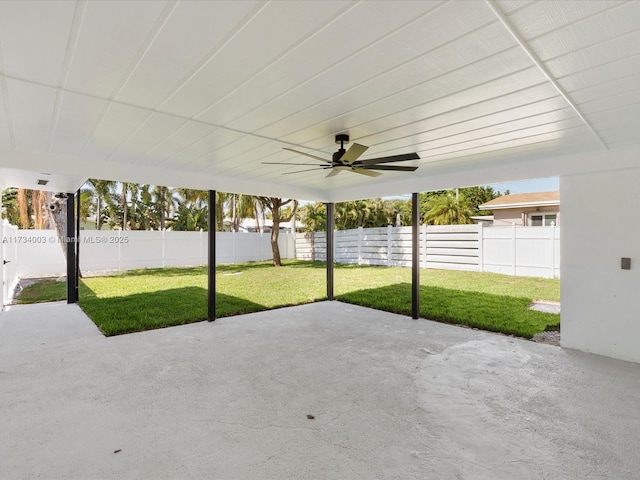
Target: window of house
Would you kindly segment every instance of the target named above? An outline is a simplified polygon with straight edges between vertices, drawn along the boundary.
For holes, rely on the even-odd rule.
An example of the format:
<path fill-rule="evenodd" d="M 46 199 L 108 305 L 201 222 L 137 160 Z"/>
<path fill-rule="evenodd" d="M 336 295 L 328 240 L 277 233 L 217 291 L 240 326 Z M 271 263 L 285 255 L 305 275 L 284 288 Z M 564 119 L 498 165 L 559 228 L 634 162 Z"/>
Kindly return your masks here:
<path fill-rule="evenodd" d="M 536 215 L 530 215 L 529 220 L 530 218 L 530 226 L 546 226 L 557 225 L 557 214 L 540 214 Z"/>

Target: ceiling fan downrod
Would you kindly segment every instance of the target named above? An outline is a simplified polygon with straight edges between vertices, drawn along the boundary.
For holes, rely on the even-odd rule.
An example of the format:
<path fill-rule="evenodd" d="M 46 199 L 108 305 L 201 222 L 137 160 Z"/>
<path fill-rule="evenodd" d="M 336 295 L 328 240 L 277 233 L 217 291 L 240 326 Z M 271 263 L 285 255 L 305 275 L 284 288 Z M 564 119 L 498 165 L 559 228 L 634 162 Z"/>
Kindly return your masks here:
<path fill-rule="evenodd" d="M 349 143 L 349 134 L 337 134 L 335 137 L 335 143 L 340 145 L 339 150 L 333 153 L 333 157 L 332 159 L 334 164 L 339 164 L 342 157 L 346 152 L 344 145 L 345 143 Z"/>

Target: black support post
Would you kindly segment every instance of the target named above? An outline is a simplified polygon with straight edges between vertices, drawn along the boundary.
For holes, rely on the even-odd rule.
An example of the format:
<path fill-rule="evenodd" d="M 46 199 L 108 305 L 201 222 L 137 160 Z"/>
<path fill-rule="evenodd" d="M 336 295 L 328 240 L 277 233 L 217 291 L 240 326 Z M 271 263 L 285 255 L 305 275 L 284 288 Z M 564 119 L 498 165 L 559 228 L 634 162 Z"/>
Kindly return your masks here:
<path fill-rule="evenodd" d="M 76 236 L 75 249 L 76 253 L 75 258 L 75 290 L 76 292 L 75 299 L 77 303 L 79 300 L 79 290 L 80 268 L 80 221 L 81 195 L 81 191 L 79 188 L 76 194 L 76 208 L 75 212 L 76 228 Z"/>
<path fill-rule="evenodd" d="M 69 304 L 76 303 L 77 288 L 76 281 L 76 258 L 75 209 L 74 194 L 67 194 L 66 209 L 66 235 L 64 239 L 66 244 L 67 258 L 67 303 Z"/>
<path fill-rule="evenodd" d="M 419 193 L 413 193 L 412 196 L 412 319 L 420 319 L 420 271 L 419 266 L 420 262 L 419 249 L 419 213 L 420 209 L 419 202 Z"/>
<path fill-rule="evenodd" d="M 216 281 L 215 277 L 216 271 L 216 237 L 215 233 L 216 221 L 216 205 L 215 200 L 216 194 L 215 190 L 209 190 L 208 195 L 208 317 L 208 321 L 212 322 L 216 320 Z"/>
<path fill-rule="evenodd" d="M 334 203 L 326 203 L 326 261 L 327 283 L 327 296 L 328 300 L 334 300 Z"/>

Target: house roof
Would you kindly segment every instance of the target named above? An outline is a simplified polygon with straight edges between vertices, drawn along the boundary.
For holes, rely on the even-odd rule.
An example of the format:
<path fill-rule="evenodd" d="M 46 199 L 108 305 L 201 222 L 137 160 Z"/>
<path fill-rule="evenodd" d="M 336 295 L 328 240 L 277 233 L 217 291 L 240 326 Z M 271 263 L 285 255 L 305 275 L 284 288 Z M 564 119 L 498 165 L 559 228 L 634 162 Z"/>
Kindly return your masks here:
<path fill-rule="evenodd" d="M 37 179 L 48 180 L 47 190 L 74 191 L 86 177 L 322 201 L 337 201 L 615 168 L 637 162 L 640 140 L 637 134 L 640 115 L 640 2 L 529 1 L 489 0 L 483 2 L 429 1 L 217 1 L 78 2 L 53 0 L 35 2 L 3 1 L 0 10 L 0 183 L 37 189 Z M 347 132 L 353 141 L 369 147 L 361 159 L 417 152 L 421 159 L 401 163 L 420 167 L 416 172 L 385 172 L 377 178 L 346 172 L 327 178 L 327 171 L 313 166 L 327 164 L 283 149 L 289 147 L 327 160 L 337 149 L 333 136 Z M 303 165 L 267 164 L 263 162 L 289 162 Z"/>
<path fill-rule="evenodd" d="M 560 203 L 559 191 L 551 191 L 547 192 L 539 192 L 516 194 L 504 195 L 478 206 L 480 210 L 492 210 L 512 208 L 531 207 L 554 206 L 558 206 Z"/>

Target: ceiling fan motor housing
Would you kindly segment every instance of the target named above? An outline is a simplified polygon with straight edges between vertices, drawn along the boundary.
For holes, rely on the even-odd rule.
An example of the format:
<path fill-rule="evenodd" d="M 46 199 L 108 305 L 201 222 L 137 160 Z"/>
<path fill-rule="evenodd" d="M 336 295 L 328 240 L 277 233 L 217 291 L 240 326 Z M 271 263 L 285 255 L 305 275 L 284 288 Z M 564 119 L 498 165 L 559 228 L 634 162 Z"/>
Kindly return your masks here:
<path fill-rule="evenodd" d="M 349 134 L 337 134 L 335 137 L 335 143 L 340 145 L 340 149 L 336 152 L 333 153 L 332 160 L 334 164 L 341 164 L 340 160 L 346 152 L 344 148 L 344 144 L 349 142 Z"/>

